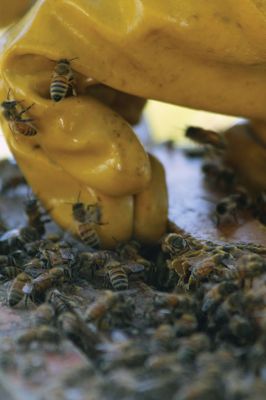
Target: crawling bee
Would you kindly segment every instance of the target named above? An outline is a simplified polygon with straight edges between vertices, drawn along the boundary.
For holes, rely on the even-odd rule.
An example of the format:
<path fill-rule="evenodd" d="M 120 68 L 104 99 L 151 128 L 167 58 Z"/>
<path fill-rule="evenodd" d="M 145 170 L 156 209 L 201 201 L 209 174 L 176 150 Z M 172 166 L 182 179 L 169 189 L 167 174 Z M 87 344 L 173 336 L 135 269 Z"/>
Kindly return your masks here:
<path fill-rule="evenodd" d="M 109 291 L 105 291 L 104 295 L 102 296 L 91 304 L 88 308 L 85 315 L 85 319 L 87 322 L 91 322 L 99 320 L 104 317 L 105 314 L 117 303 L 119 299 L 119 295 L 118 294 L 108 290 Z"/>
<path fill-rule="evenodd" d="M 102 225 L 101 220 L 101 207 L 97 204 L 91 204 L 86 207 L 84 203 L 78 202 L 73 204 L 72 208 L 72 212 L 74 220 L 78 223 L 78 228 L 77 226 L 79 236 L 82 242 L 89 246 L 96 248 L 100 248 L 100 239 L 96 230 L 96 225 Z"/>
<path fill-rule="evenodd" d="M 45 272 L 45 267 L 43 261 L 38 258 L 33 258 L 28 262 L 23 265 L 24 271 L 29 275 L 34 278 L 35 278 Z"/>
<path fill-rule="evenodd" d="M 1 243 L 4 244 L 4 242 L 9 250 L 10 251 L 19 249 L 23 249 L 27 243 L 30 243 L 36 241 L 39 237 L 38 233 L 35 228 L 29 227 L 22 227 L 24 228 L 17 229 L 13 229 L 6 232 L 1 236 Z"/>
<path fill-rule="evenodd" d="M 221 222 L 221 219 L 224 219 L 232 217 L 237 224 L 238 222 L 237 215 L 237 211 L 240 210 L 247 209 L 250 205 L 250 199 L 245 190 L 239 190 L 239 192 L 234 194 L 232 194 L 222 199 L 216 206 L 216 210 L 217 226 L 219 226 Z"/>
<path fill-rule="evenodd" d="M 34 318 L 35 325 L 48 325 L 53 322 L 55 315 L 55 310 L 52 305 L 47 303 L 43 303 L 35 310 L 33 318 Z"/>
<path fill-rule="evenodd" d="M 112 260 L 106 264 L 106 269 L 109 279 L 110 283 L 114 290 L 119 290 L 117 291 L 129 289 L 128 288 L 128 276 L 126 271 L 120 261 Z"/>
<path fill-rule="evenodd" d="M 186 130 L 185 134 L 188 138 L 201 144 L 211 145 L 217 148 L 223 149 L 226 147 L 225 144 L 224 139 L 222 135 L 214 131 L 210 130 L 206 130 L 202 128 L 198 127 L 194 127 L 190 126 Z"/>
<path fill-rule="evenodd" d="M 71 89 L 72 95 L 76 96 L 77 94 L 74 86 L 75 84 L 73 72 L 70 63 L 73 59 L 72 60 L 64 59 L 60 59 L 57 63 L 54 70 L 50 86 L 50 96 L 53 101 L 58 102 L 62 100 L 66 97 L 69 90 Z"/>
<path fill-rule="evenodd" d="M 142 275 L 144 271 L 144 267 L 142 264 L 138 264 L 133 262 L 122 263 L 114 259 L 110 259 L 105 266 L 105 270 L 109 281 L 114 290 L 120 291 L 121 290 L 127 290 L 129 282 L 128 279 L 128 275 L 132 274 L 139 277 L 139 274 Z"/>
<path fill-rule="evenodd" d="M 162 251 L 166 253 L 169 253 L 170 257 L 172 258 L 178 255 L 178 256 L 183 254 L 189 250 L 190 248 L 188 241 L 181 236 L 181 235 L 175 233 L 171 233 L 169 234 L 168 234 L 163 238 L 161 246 L 162 246 Z"/>
<path fill-rule="evenodd" d="M 238 275 L 242 288 L 244 285 L 247 278 L 250 282 L 250 288 L 252 285 L 253 279 L 258 276 L 266 272 L 266 261 L 260 256 L 256 254 L 244 254 L 238 261 Z"/>
<path fill-rule="evenodd" d="M 70 311 L 72 312 L 74 308 L 72 303 L 70 299 L 61 293 L 56 289 L 53 289 L 48 293 L 47 298 L 48 303 L 52 306 L 57 316 L 65 312 Z"/>
<path fill-rule="evenodd" d="M 204 173 L 212 183 L 216 184 L 223 189 L 231 189 L 234 185 L 236 180 L 236 176 L 234 170 L 228 167 L 222 167 L 214 163 L 209 162 L 204 164 L 203 163 L 202 170 Z"/>
<path fill-rule="evenodd" d="M 5 279 L 10 280 L 14 279 L 17 275 L 21 273 L 22 271 L 21 269 L 14 266 L 6 266 L 8 267 L 1 268 L 0 272 L 0 276 L 4 277 Z"/>
<path fill-rule="evenodd" d="M 43 219 L 44 215 L 41 211 L 38 202 L 38 200 L 34 198 L 31 198 L 26 201 L 25 206 L 25 211 L 27 215 L 28 219 L 28 225 L 36 229 L 41 237 L 45 232 L 45 224 L 51 220 L 47 219 Z"/>
<path fill-rule="evenodd" d="M 117 246 L 116 250 L 119 255 L 121 260 L 126 261 L 132 261 L 138 264 L 142 265 L 148 269 L 151 268 L 151 262 L 146 259 L 140 255 L 140 252 L 141 246 L 139 242 L 135 240 L 131 240 L 131 241 L 125 243 L 121 243 Z"/>
<path fill-rule="evenodd" d="M 6 100 L 0 104 L 3 110 L 2 113 L 4 117 L 8 122 L 11 130 L 14 134 L 21 134 L 25 136 L 33 136 L 37 134 L 37 130 L 32 123 L 33 119 L 31 118 L 27 118 L 23 119 L 22 117 L 33 105 L 19 111 L 17 107 L 21 102 L 14 100 L 9 100 L 9 92 Z"/>
<path fill-rule="evenodd" d="M 238 285 L 232 281 L 228 280 L 230 281 L 224 281 L 215 285 L 210 289 L 209 289 L 204 297 L 203 303 L 202 306 L 202 311 L 205 312 L 213 311 L 221 302 L 225 300 L 227 296 L 238 289 Z"/>
<path fill-rule="evenodd" d="M 70 275 L 68 269 L 61 267 L 54 267 L 38 276 L 25 284 L 22 289 L 24 293 L 28 297 L 33 297 L 38 299 L 44 296 L 47 290 L 48 290 L 56 284 L 60 284 L 69 279 Z"/>
<path fill-rule="evenodd" d="M 8 296 L 7 299 L 8 305 L 12 307 L 18 304 L 23 298 L 25 293 L 23 292 L 23 288 L 27 283 L 31 281 L 31 279 L 29 275 L 24 272 L 21 272 L 21 273 L 17 275 L 15 279 L 14 279 L 10 288 L 8 292 Z"/>
<path fill-rule="evenodd" d="M 91 330 L 77 314 L 68 311 L 61 314 L 58 318 L 58 326 L 62 333 L 70 340 L 87 355 L 95 359 L 95 357 L 98 353 L 97 345 L 100 343 L 100 339 L 99 334 Z"/>
<path fill-rule="evenodd" d="M 58 344 L 60 340 L 60 337 L 58 331 L 53 327 L 52 327 L 45 325 L 41 325 L 41 326 L 29 329 L 24 334 L 20 335 L 17 341 L 19 345 L 27 346 L 31 344 L 31 343 L 35 341 L 40 342 L 48 342 Z"/>
<path fill-rule="evenodd" d="M 170 307 L 185 312 L 193 309 L 195 305 L 194 302 L 191 297 L 183 294 L 169 293 L 164 293 L 162 292 L 155 295 L 154 302 L 157 307 Z"/>

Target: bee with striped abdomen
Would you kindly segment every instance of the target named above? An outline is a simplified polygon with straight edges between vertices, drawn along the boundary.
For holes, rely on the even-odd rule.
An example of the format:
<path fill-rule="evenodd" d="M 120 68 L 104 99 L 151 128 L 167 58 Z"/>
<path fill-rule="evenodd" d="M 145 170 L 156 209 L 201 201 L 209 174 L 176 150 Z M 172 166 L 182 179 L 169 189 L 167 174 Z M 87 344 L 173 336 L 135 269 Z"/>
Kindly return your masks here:
<path fill-rule="evenodd" d="M 112 260 L 106 264 L 107 277 L 108 276 L 110 283 L 114 290 L 119 290 L 117 291 L 123 290 L 127 290 L 128 288 L 128 276 L 126 271 L 120 261 Z"/>
<path fill-rule="evenodd" d="M 75 84 L 73 72 L 69 62 L 75 59 L 70 60 L 66 59 L 60 59 L 56 64 L 53 74 L 50 87 L 50 96 L 53 101 L 58 102 L 65 98 L 71 89 L 72 95 L 76 96 L 77 94 L 74 86 Z"/>
<path fill-rule="evenodd" d="M 87 245 L 94 248 L 100 248 L 100 239 L 98 234 L 96 230 L 96 225 L 102 225 L 101 218 L 101 207 L 97 203 L 85 206 L 85 204 L 81 202 L 75 202 L 72 207 L 72 214 L 74 219 L 78 224 L 77 228 L 79 236 L 82 242 Z"/>
<path fill-rule="evenodd" d="M 104 292 L 104 295 L 103 295 L 98 299 L 93 302 L 88 308 L 85 314 L 85 320 L 88 322 L 93 322 L 99 320 L 104 317 L 105 314 L 117 303 L 119 299 L 119 295 L 118 294 L 108 290 Z"/>
<path fill-rule="evenodd" d="M 45 296 L 46 291 L 53 287 L 55 284 L 59 284 L 67 281 L 70 277 L 68 269 L 63 267 L 55 267 L 41 274 L 29 282 L 24 285 L 22 290 L 27 297 L 32 297 L 36 300 Z"/>
<path fill-rule="evenodd" d="M 15 279 L 14 279 L 8 292 L 8 296 L 7 299 L 8 305 L 12 307 L 18 304 L 23 298 L 25 294 L 23 291 L 23 287 L 28 283 L 32 280 L 31 279 L 29 275 L 24 272 L 21 272 L 21 273 L 17 275 Z"/>
<path fill-rule="evenodd" d="M 7 99 L 1 103 L 2 111 L 3 116 L 9 124 L 11 131 L 15 134 L 21 134 L 25 136 L 33 136 L 37 134 L 37 130 L 32 123 L 33 119 L 31 118 L 22 118 L 23 114 L 30 110 L 33 104 L 26 108 L 22 108 L 22 111 L 18 110 L 18 106 L 21 102 L 14 100 L 9 100 L 9 92 Z"/>

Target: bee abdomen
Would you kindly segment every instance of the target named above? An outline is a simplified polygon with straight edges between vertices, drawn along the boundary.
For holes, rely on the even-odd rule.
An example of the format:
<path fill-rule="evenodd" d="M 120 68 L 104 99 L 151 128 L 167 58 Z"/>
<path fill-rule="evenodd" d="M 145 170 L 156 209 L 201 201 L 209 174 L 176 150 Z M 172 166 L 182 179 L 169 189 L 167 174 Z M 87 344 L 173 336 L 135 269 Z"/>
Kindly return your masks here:
<path fill-rule="evenodd" d="M 109 271 L 109 276 L 111 284 L 115 290 L 127 290 L 128 288 L 128 279 L 127 275 L 123 269 L 121 268 L 118 270 L 113 270 Z"/>
<path fill-rule="evenodd" d="M 91 224 L 86 224 L 88 223 L 84 224 L 80 224 L 78 228 L 80 238 L 85 244 L 94 248 L 98 248 L 100 246 L 100 242 L 99 237 L 93 225 Z"/>
<path fill-rule="evenodd" d="M 57 77 L 53 79 L 50 87 L 50 91 L 51 99 L 56 102 L 57 102 L 65 98 L 66 95 L 69 87 L 69 80 L 67 77 L 63 76 L 57 76 Z"/>
<path fill-rule="evenodd" d="M 25 136 L 33 136 L 37 134 L 37 129 L 31 124 L 22 120 L 18 121 L 16 121 L 12 123 L 13 131 L 16 134 L 21 134 Z"/>

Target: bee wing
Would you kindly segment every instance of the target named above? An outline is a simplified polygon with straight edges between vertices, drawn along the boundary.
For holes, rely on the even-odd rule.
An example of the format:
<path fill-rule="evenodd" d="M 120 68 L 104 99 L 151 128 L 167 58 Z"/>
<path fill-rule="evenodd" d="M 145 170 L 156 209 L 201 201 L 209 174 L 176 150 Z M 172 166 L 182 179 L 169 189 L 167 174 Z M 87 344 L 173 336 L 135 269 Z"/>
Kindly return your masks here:
<path fill-rule="evenodd" d="M 123 267 L 126 273 L 130 274 L 133 273 L 139 273 L 144 271 L 145 269 L 145 267 L 141 264 L 133 262 L 128 262 L 125 264 L 123 264 Z"/>

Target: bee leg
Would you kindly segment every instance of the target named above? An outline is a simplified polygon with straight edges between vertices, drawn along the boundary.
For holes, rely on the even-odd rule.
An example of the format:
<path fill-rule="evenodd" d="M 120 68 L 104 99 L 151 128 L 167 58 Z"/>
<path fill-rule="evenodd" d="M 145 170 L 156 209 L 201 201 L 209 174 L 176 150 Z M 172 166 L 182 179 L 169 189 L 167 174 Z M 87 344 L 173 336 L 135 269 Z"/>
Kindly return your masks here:
<path fill-rule="evenodd" d="M 31 107 L 35 104 L 33 102 L 31 105 L 24 109 L 18 114 L 19 116 L 19 117 L 25 113 L 31 108 L 33 108 Z"/>

